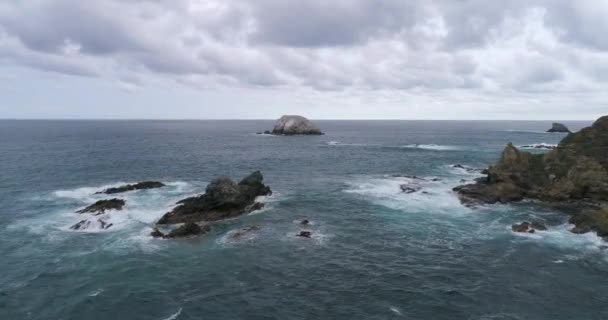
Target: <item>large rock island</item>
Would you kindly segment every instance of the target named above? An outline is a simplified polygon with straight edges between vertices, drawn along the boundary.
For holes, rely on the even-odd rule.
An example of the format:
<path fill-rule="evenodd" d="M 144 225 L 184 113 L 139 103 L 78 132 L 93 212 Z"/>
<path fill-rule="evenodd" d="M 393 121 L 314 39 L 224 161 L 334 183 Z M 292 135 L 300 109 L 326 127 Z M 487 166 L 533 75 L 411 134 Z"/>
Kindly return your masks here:
<path fill-rule="evenodd" d="M 600 235 L 608 235 L 608 212 L 605 208 L 608 204 L 608 116 L 604 116 L 596 121 L 592 126 L 570 134 L 561 141 L 557 148 L 544 154 L 533 154 L 519 150 L 511 144 L 507 145 L 497 163 L 487 170 L 487 176 L 478 180 L 475 184 L 460 186 L 454 189 L 459 195 L 463 203 L 472 206 L 482 203 L 506 203 L 530 198 L 565 206 L 577 208 L 570 222 L 576 225 L 574 232 L 596 231 Z"/>
<path fill-rule="evenodd" d="M 311 121 L 304 117 L 297 115 L 284 115 L 277 121 L 271 133 L 275 135 L 321 135 L 323 134 L 319 128 L 314 125 Z"/>
<path fill-rule="evenodd" d="M 215 179 L 207 186 L 204 194 L 179 201 L 178 206 L 166 214 L 156 223 L 161 224 L 171 224 L 201 222 L 211 222 L 231 218 L 263 208 L 263 203 L 256 202 L 256 198 L 259 196 L 271 195 L 272 193 L 269 187 L 263 184 L 263 176 L 258 170 L 237 183 L 226 177 L 220 177 Z"/>
<path fill-rule="evenodd" d="M 571 133 L 571 132 L 568 127 L 563 124 L 559 123 L 553 123 L 552 126 L 553 127 L 546 131 L 550 133 Z"/>

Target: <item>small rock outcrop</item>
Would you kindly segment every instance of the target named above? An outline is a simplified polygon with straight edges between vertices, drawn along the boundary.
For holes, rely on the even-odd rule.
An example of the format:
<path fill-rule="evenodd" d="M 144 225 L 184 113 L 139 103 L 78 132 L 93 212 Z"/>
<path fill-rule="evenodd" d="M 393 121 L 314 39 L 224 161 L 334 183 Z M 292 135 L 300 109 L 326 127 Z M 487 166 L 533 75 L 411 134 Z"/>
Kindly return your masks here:
<path fill-rule="evenodd" d="M 321 135 L 323 134 L 319 128 L 314 125 L 311 121 L 304 117 L 296 115 L 285 115 L 280 118 L 276 123 L 271 133 L 275 135 Z"/>
<path fill-rule="evenodd" d="M 126 201 L 121 199 L 114 198 L 109 200 L 100 200 L 89 206 L 83 209 L 76 211 L 76 213 L 92 213 L 95 215 L 99 215 L 104 214 L 106 210 L 122 210 L 122 207 L 125 205 Z"/>
<path fill-rule="evenodd" d="M 237 241 L 247 237 L 260 229 L 260 227 L 253 225 L 255 226 L 250 226 L 242 228 L 240 230 L 233 232 L 229 235 L 231 240 L 235 240 Z"/>
<path fill-rule="evenodd" d="M 220 177 L 213 180 L 206 188 L 206 192 L 202 195 L 181 200 L 173 210 L 165 214 L 157 223 L 160 224 L 171 224 L 206 221 L 211 222 L 231 218 L 260 209 L 265 205 L 255 201 L 258 196 L 262 196 L 271 195 L 272 193 L 269 187 L 263 184 L 263 176 L 258 170 L 242 180 L 238 184 L 226 177 Z"/>
<path fill-rule="evenodd" d="M 105 221 L 101 219 L 84 219 L 75 224 L 70 227 L 70 229 L 79 231 L 91 229 L 106 230 L 113 226 L 113 224 Z"/>
<path fill-rule="evenodd" d="M 312 237 L 312 233 L 309 231 L 300 231 L 297 235 L 297 237 L 307 238 L 311 238 Z"/>
<path fill-rule="evenodd" d="M 553 127 L 546 131 L 552 133 L 571 133 L 571 132 L 568 128 L 568 127 L 563 124 L 559 123 L 553 123 L 552 126 Z"/>
<path fill-rule="evenodd" d="M 541 223 L 536 221 L 534 222 L 528 222 L 526 221 L 519 224 L 513 224 L 512 226 L 512 230 L 513 232 L 524 233 L 534 233 L 537 231 L 543 231 L 547 230 L 547 229 L 545 225 Z"/>
<path fill-rule="evenodd" d="M 414 193 L 420 190 L 421 190 L 422 187 L 420 185 L 410 184 L 401 184 L 400 187 L 401 191 L 407 194 Z"/>
<path fill-rule="evenodd" d="M 608 237 L 608 207 L 604 208 L 595 210 L 586 210 L 582 212 L 571 217 L 569 221 L 570 223 L 575 225 L 575 228 L 570 231 L 577 233 L 585 233 L 595 231 L 597 235 L 604 238 Z"/>
<path fill-rule="evenodd" d="M 477 181 L 477 183 L 465 185 L 454 188 L 465 205 L 473 206 L 484 203 L 506 203 L 530 198 L 561 205 L 598 208 L 608 206 L 608 116 L 604 116 L 596 121 L 593 125 L 565 137 L 555 149 L 543 154 L 534 154 L 518 150 L 512 144 L 508 144 L 496 164 L 488 168 L 486 177 Z M 582 227 L 576 231 L 592 230 L 601 232 L 605 209 L 576 214 L 571 220 L 573 224 Z"/>
<path fill-rule="evenodd" d="M 102 191 L 97 192 L 97 194 L 113 194 L 125 192 L 129 191 L 138 190 L 158 188 L 165 186 L 163 183 L 155 181 L 146 181 L 144 182 L 139 182 L 139 183 L 123 185 L 123 186 L 109 188 Z"/>
<path fill-rule="evenodd" d="M 209 225 L 200 226 L 196 223 L 192 222 L 188 222 L 177 228 L 172 230 L 166 235 L 157 228 L 152 231 L 150 235 L 155 238 L 162 238 L 169 239 L 182 238 L 196 236 L 204 234 L 210 231 L 211 229 Z"/>

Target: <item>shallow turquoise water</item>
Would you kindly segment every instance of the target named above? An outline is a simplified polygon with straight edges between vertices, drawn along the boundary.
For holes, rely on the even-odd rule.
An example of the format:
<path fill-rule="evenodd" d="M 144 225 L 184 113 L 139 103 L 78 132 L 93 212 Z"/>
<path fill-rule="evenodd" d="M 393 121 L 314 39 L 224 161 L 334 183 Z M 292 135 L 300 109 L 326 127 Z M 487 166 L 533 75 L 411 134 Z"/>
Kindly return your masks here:
<path fill-rule="evenodd" d="M 463 180 L 472 180 L 477 174 L 449 167 L 454 163 L 480 168 L 494 162 L 505 144 L 557 143 L 563 135 L 541 133 L 550 124 L 543 122 L 350 121 L 319 121 L 327 135 L 319 137 L 273 137 L 252 134 L 272 127 L 272 121 L 0 121 L 0 253 L 0 319 L 447 319 L 608 319 L 608 251 L 603 250 L 603 242 L 593 235 L 569 234 L 566 216 L 537 204 L 498 205 L 475 210 L 462 207 L 450 190 Z M 276 194 L 264 200 L 268 206 L 262 211 L 215 225 L 211 233 L 198 239 L 175 241 L 158 240 L 148 237 L 152 225 L 175 201 L 203 191 L 206 183 L 219 174 L 239 178 L 259 168 Z M 124 194 L 125 210 L 108 214 L 115 227 L 105 231 L 72 232 L 67 228 L 81 219 L 74 211 L 103 197 L 93 193 L 111 185 L 153 179 L 169 183 L 166 188 Z M 546 220 L 549 231 L 524 236 L 511 233 L 510 224 L 532 218 Z M 423 183 L 423 192 L 402 194 L 398 186 L 409 181 L 398 174 L 442 179 Z M 293 236 L 302 229 L 296 222 L 304 217 L 312 221 L 313 240 L 301 239 Z M 239 241 L 230 240 L 231 233 L 250 224 L 259 226 L 261 230 Z M 574 130 L 588 124 L 568 123 Z"/>

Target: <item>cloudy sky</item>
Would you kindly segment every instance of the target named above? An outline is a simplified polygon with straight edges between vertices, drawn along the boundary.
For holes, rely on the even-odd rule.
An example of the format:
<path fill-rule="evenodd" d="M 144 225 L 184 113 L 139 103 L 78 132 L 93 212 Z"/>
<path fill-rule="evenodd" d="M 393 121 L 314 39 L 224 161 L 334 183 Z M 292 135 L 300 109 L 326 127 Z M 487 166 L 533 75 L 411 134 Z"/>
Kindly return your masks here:
<path fill-rule="evenodd" d="M 312 118 L 361 119 L 593 119 L 608 112 L 608 0 L 257 0 L 1 0 L 0 5 L 0 118 L 175 118 L 179 119 L 276 118 L 282 114 L 298 113 Z"/>

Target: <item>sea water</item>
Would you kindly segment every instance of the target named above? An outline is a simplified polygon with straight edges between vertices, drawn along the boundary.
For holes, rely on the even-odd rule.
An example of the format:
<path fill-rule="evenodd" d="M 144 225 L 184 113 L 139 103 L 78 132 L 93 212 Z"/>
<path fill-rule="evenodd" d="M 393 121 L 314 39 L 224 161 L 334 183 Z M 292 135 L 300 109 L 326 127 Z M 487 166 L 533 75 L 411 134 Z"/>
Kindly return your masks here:
<path fill-rule="evenodd" d="M 549 122 L 469 121 L 316 121 L 327 134 L 323 136 L 282 137 L 256 134 L 272 127 L 272 121 L 11 121 L 0 121 L 0 319 L 11 319 L 417 319 L 608 319 L 608 254 L 605 243 L 594 234 L 576 235 L 569 232 L 568 216 L 533 202 L 466 209 L 450 189 L 481 176 L 475 169 L 493 164 L 508 141 L 516 145 L 557 144 L 564 135 L 543 133 Z M 260 169 L 274 194 L 261 200 L 267 204 L 263 210 L 215 224 L 209 234 L 194 239 L 160 240 L 148 236 L 156 220 L 173 207 L 178 200 L 204 192 L 205 185 L 220 174 L 238 179 Z M 94 193 L 105 188 L 145 180 L 159 180 L 168 186 L 113 195 L 127 201 L 123 210 L 106 212 L 104 219 L 114 224 L 110 229 L 75 231 L 68 228 L 83 218 L 74 211 L 109 196 Z M 544 221 L 549 229 L 532 234 L 511 233 L 510 224 L 532 219 Z M 248 226 L 259 226 L 257 230 L 237 239 L 231 235 Z M 413 183 L 422 189 L 406 195 L 399 185 Z M 302 230 L 312 231 L 311 240 L 294 236 Z M 571 129 L 580 129 L 591 122 L 569 122 Z M 300 226 L 301 219 L 311 220 L 310 225 Z M 459 163 L 466 169 L 452 167 Z"/>

